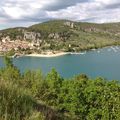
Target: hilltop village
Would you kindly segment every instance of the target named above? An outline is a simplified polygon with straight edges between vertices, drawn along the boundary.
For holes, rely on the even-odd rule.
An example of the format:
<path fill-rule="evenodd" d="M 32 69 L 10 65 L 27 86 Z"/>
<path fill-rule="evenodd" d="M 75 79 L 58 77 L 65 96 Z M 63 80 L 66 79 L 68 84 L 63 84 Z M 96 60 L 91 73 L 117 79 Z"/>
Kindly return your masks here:
<path fill-rule="evenodd" d="M 40 51 L 39 54 L 41 55 L 38 55 L 38 51 L 40 50 L 40 46 L 41 46 L 40 42 L 31 42 L 24 40 L 27 38 L 29 37 L 27 36 L 32 37 L 28 35 L 30 34 L 34 34 L 32 33 L 26 33 L 25 35 L 25 39 L 23 40 L 18 39 L 16 40 L 11 40 L 9 36 L 5 37 L 4 36 L 0 42 L 0 52 L 1 54 L 5 53 L 9 53 L 7 54 L 14 57 L 18 56 L 22 56 L 28 54 L 26 55 L 30 54 L 34 56 L 42 56 L 44 57 L 49 56 L 47 57 L 54 56 L 52 57 L 57 56 L 58 56 L 66 54 L 67 53 L 63 53 L 61 52 L 48 50 L 44 51 Z M 46 43 L 45 47 L 46 46 L 48 46 L 49 48 L 50 45 Z M 33 52 L 34 54 L 34 55 L 32 54 Z M 33 37 L 32 39 L 34 39 Z"/>
<path fill-rule="evenodd" d="M 13 55 L 15 54 L 20 55 L 22 55 L 34 53 L 38 54 L 36 53 L 43 54 L 53 54 L 58 53 L 58 51 L 54 51 L 49 49 L 49 50 L 46 49 L 42 50 L 40 49 L 44 46 L 45 48 L 49 48 L 50 46 L 51 45 L 46 42 L 39 39 L 37 38 L 40 37 L 40 33 L 29 32 L 25 32 L 24 35 L 24 36 L 23 40 L 18 37 L 18 39 L 12 40 L 11 40 L 10 36 L 2 37 L 0 43 L 0 52 L 1 54 L 5 53 L 9 53 Z M 58 36 L 56 33 L 55 38 L 59 37 Z M 48 35 L 51 37 L 52 37 L 52 34 Z"/>
<path fill-rule="evenodd" d="M 16 29 L 12 31 L 10 28 L 7 32 L 0 32 L 0 53 L 2 54 L 7 53 L 12 51 L 12 54 L 16 54 L 16 53 L 20 55 L 21 54 L 29 54 L 33 53 L 44 54 L 51 54 L 60 53 L 61 51 L 65 51 L 65 49 L 60 50 L 56 49 L 53 49 L 58 46 L 60 41 L 57 42 L 57 44 L 53 41 L 60 39 L 58 40 L 65 41 L 63 40 L 67 39 L 67 35 L 65 35 L 58 33 L 51 33 L 47 34 L 47 38 L 43 37 L 45 36 L 41 34 L 41 32 L 28 31 L 23 28 L 14 28 Z M 68 22 L 64 23 L 64 25 L 70 26 L 72 28 L 74 27 L 74 23 Z M 71 45 L 67 46 L 70 47 L 70 46 Z"/>
<path fill-rule="evenodd" d="M 23 27 L 15 28 L 11 28 L 3 30 L 0 31 L 0 54 L 4 54 L 9 53 L 13 55 L 16 54 L 22 55 L 35 54 L 45 54 L 49 55 L 61 53 L 72 52 L 77 52 L 94 49 L 105 47 L 107 46 L 120 45 L 120 23 L 106 24 L 98 24 L 86 23 L 76 22 L 65 20 L 52 20 L 54 21 L 50 21 L 34 25 L 27 28 Z"/>
<path fill-rule="evenodd" d="M 34 43 L 30 43 L 29 41 L 17 39 L 15 40 L 11 40 L 9 36 L 6 36 L 5 38 L 4 36 L 0 42 L 0 52 L 1 54 L 8 53 L 13 54 L 11 55 L 17 54 L 22 55 L 20 54 L 25 54 L 25 51 L 29 50 L 28 51 L 35 49 L 35 44 Z"/>
<path fill-rule="evenodd" d="M 20 39 L 13 41 L 15 40 L 10 40 L 10 37 L 8 36 L 4 38 L 2 38 L 2 40 L 0 42 L 0 52 L 7 52 L 13 49 L 16 51 L 20 49 L 29 49 L 27 48 L 33 49 L 33 47 L 31 47 L 31 44 L 29 42 L 25 41 L 18 40 Z"/>

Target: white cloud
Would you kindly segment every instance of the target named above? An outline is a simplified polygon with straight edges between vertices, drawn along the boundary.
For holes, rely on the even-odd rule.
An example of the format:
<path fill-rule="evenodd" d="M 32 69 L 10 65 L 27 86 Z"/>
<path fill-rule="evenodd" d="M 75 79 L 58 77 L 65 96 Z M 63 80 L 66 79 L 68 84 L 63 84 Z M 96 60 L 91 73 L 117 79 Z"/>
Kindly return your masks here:
<path fill-rule="evenodd" d="M 120 20 L 120 16 L 119 12 L 120 10 L 120 6 L 119 8 L 109 9 L 105 9 L 106 5 L 105 4 L 110 4 L 114 3 L 110 0 L 102 1 L 104 0 L 94 0 L 94 1 L 82 3 L 78 3 L 77 5 L 69 7 L 66 9 L 61 10 L 57 11 L 49 11 L 47 12 L 48 16 L 50 16 L 55 19 L 55 18 L 60 19 L 58 18 L 64 19 L 68 19 L 80 21 L 94 22 L 98 23 L 111 22 L 119 22 Z M 116 1 L 117 3 L 118 1 L 116 0 Z M 114 2 L 115 4 L 115 0 Z M 104 6 L 103 4 L 104 3 Z"/>
<path fill-rule="evenodd" d="M 34 0 L 27 0 L 29 1 L 23 0 L 20 1 L 12 0 L 11 1 L 9 0 L 8 3 L 5 3 L 2 8 L 5 13 L 5 14 L 11 18 L 15 19 L 19 19 L 25 16 L 29 16 L 28 17 L 33 15 L 37 13 L 39 11 L 46 5 L 49 3 L 48 0 L 39 0 L 35 2 Z M 51 3 L 55 1 L 56 0 L 51 0 Z"/>
<path fill-rule="evenodd" d="M 26 14 L 26 12 L 22 9 L 18 7 L 3 7 L 4 12 L 5 10 L 6 15 L 10 16 L 12 18 L 17 19 L 21 18 L 21 16 Z"/>
<path fill-rule="evenodd" d="M 98 2 L 104 4 L 112 4 L 119 3 L 119 0 L 94 0 L 94 2 Z"/>
<path fill-rule="evenodd" d="M 119 15 L 120 7 L 120 1 L 118 0 L 3 0 L 1 1 L 0 2 L 0 25 L 5 26 L 1 24 L 3 24 L 7 25 L 10 27 L 22 25 L 27 26 L 37 22 L 37 23 L 45 20 L 54 19 L 67 19 L 80 21 L 95 22 L 101 23 L 102 22 L 119 22 L 120 20 L 120 13 Z"/>

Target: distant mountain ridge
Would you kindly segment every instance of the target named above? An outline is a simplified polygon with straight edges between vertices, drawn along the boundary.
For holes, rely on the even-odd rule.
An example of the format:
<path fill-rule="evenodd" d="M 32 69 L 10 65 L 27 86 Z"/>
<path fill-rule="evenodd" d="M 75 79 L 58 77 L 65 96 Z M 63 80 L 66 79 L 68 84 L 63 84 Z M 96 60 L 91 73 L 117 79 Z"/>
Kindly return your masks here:
<path fill-rule="evenodd" d="M 33 25 L 29 27 L 21 27 L 11 28 L 3 30 L 0 30 L 0 40 L 1 42 L 4 37 L 4 39 L 9 37 L 10 40 L 16 40 L 27 41 L 33 44 L 38 51 L 38 47 L 39 47 L 39 51 L 49 50 L 62 51 L 75 51 L 73 52 L 79 51 L 86 50 L 103 47 L 106 46 L 115 45 L 119 45 L 120 43 L 120 23 L 111 23 L 97 24 L 93 23 L 77 22 L 66 20 L 52 20 L 42 23 Z"/>

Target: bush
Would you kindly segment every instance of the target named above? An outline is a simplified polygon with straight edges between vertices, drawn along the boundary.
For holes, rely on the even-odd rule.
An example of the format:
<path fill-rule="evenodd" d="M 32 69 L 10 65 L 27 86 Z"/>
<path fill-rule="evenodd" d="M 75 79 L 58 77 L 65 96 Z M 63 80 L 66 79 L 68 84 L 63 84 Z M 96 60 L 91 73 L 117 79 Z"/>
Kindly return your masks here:
<path fill-rule="evenodd" d="M 26 116 L 30 116 L 31 112 L 32 113 L 34 102 L 33 100 L 27 91 L 20 88 L 18 86 L 6 81 L 2 80 L 0 80 L 0 119 L 5 120 L 23 120 Z"/>

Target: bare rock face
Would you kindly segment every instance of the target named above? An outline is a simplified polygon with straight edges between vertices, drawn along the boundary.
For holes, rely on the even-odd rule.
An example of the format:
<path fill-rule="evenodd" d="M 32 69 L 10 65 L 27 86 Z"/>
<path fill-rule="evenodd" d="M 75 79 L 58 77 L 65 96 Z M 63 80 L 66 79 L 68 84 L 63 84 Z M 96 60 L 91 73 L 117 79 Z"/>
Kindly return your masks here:
<path fill-rule="evenodd" d="M 36 38 L 36 34 L 33 32 L 25 32 L 24 35 L 24 40 L 35 40 Z"/>
<path fill-rule="evenodd" d="M 40 33 L 30 32 L 24 32 L 24 40 L 32 40 L 33 42 L 37 42 L 39 39 L 40 41 L 41 35 Z"/>
<path fill-rule="evenodd" d="M 71 28 L 74 28 L 74 23 L 72 22 L 66 22 L 63 24 Z"/>
<path fill-rule="evenodd" d="M 50 33 L 48 36 L 48 38 L 52 38 L 50 39 L 54 38 L 54 33 Z"/>
<path fill-rule="evenodd" d="M 50 33 L 48 36 L 48 38 L 55 39 L 59 39 L 60 37 L 61 36 L 57 33 Z"/>
<path fill-rule="evenodd" d="M 7 36 L 2 38 L 2 42 L 6 43 L 4 42 L 8 41 L 11 41 L 10 36 Z"/>
<path fill-rule="evenodd" d="M 16 36 L 17 41 L 18 39 L 21 40 L 22 40 L 22 36 L 18 35 L 19 36 Z"/>
<path fill-rule="evenodd" d="M 54 35 L 54 39 L 59 39 L 59 37 L 60 37 L 58 33 L 55 33 Z"/>

